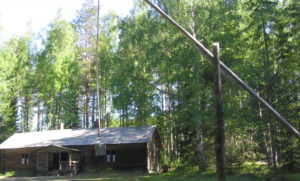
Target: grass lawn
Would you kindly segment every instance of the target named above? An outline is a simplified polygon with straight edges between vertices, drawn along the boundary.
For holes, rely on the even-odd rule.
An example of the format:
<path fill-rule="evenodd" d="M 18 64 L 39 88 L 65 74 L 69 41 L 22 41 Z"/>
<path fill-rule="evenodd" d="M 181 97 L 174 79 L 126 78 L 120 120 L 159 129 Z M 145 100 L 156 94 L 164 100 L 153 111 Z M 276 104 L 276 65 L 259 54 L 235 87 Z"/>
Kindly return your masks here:
<path fill-rule="evenodd" d="M 173 172 L 161 174 L 152 174 L 138 173 L 122 172 L 108 171 L 110 172 L 90 173 L 82 173 L 75 176 L 70 176 L 64 177 L 66 176 L 56 177 L 4 177 L 0 178 L 2 180 L 15 180 L 13 181 L 20 180 L 50 180 L 65 181 L 70 180 L 75 181 L 79 180 L 90 181 L 215 181 L 216 179 L 215 174 L 211 173 L 202 174 L 181 172 Z M 227 181 L 300 181 L 300 173 L 281 174 L 277 174 L 265 174 L 259 175 L 255 174 L 233 175 L 227 176 Z"/>
<path fill-rule="evenodd" d="M 91 175 L 89 174 L 83 174 L 73 177 L 73 179 L 91 180 L 110 181 L 215 181 L 216 179 L 215 174 L 193 174 L 177 173 L 173 173 L 157 174 L 152 174 L 130 173 L 107 173 Z M 258 175 L 253 174 L 239 175 L 231 175 L 227 176 L 227 181 L 300 181 L 300 173 L 296 173 L 292 174 L 288 174 Z"/>
<path fill-rule="evenodd" d="M 184 167 L 179 170 L 175 171 L 170 171 L 166 173 L 158 173 L 150 174 L 139 172 L 130 172 L 109 170 L 103 171 L 99 171 L 95 169 L 89 169 L 85 172 L 80 173 L 74 176 L 34 177 L 31 176 L 35 175 L 34 171 L 30 172 L 8 172 L 2 176 L 0 173 L 0 180 L 12 180 L 16 181 L 29 180 L 50 180 L 65 181 L 69 180 L 76 181 L 82 180 L 83 181 L 215 181 L 216 177 L 214 169 L 201 174 L 197 173 L 197 167 Z M 289 173 L 278 170 L 270 170 L 265 164 L 249 163 L 244 164 L 238 168 L 227 169 L 227 173 L 226 180 L 229 181 L 300 181 L 300 172 Z"/>

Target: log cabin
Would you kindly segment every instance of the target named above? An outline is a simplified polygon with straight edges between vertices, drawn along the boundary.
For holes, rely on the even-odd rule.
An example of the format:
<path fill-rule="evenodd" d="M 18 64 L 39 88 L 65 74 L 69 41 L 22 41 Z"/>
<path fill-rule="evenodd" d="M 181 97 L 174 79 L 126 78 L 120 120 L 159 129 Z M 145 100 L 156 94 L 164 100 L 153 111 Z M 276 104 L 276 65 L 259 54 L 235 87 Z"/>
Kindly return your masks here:
<path fill-rule="evenodd" d="M 142 127 L 128 127 L 106 128 L 101 128 L 99 133 L 99 128 L 83 129 L 71 129 L 51 130 L 38 132 L 16 133 L 10 137 L 0 145 L 1 157 L 1 172 L 9 171 L 34 170 L 37 175 L 54 175 L 75 174 L 80 171 L 84 171 L 90 168 L 102 170 L 107 168 L 129 170 L 142 170 L 148 172 L 156 172 L 160 170 L 160 157 L 159 152 L 162 147 L 161 141 L 156 126 L 146 126 Z"/>

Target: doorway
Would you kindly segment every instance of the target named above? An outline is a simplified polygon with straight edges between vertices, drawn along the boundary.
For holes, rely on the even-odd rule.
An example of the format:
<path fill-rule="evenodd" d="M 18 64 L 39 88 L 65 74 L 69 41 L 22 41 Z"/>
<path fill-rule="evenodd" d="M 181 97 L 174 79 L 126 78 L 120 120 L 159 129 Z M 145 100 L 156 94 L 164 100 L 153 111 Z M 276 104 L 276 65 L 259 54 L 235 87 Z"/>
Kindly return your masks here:
<path fill-rule="evenodd" d="M 51 154 L 52 158 L 49 159 L 50 163 L 49 166 L 50 166 L 49 170 L 59 170 L 59 153 L 53 153 Z"/>

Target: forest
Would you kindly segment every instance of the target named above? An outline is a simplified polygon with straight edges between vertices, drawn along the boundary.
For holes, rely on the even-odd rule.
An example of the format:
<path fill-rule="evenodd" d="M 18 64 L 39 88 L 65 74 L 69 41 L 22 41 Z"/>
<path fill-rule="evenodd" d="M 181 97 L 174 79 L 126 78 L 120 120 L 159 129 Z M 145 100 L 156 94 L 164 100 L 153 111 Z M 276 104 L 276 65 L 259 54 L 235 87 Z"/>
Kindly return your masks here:
<path fill-rule="evenodd" d="M 29 32 L 22 36 L 14 37 L 0 46 L 0 143 L 16 132 L 26 132 L 56 129 L 59 122 L 63 122 L 66 128 L 91 128 L 99 118 L 101 127 L 119 127 L 157 125 L 163 144 L 161 154 L 162 164 L 171 169 L 184 169 L 188 167 L 196 167 L 200 173 L 215 168 L 215 144 L 214 89 L 213 69 L 190 41 L 142 0 L 136 1 L 130 15 L 120 19 L 114 12 L 100 18 L 100 29 L 98 46 L 96 41 L 97 29 L 97 6 L 93 0 L 86 0 L 72 22 L 64 21 L 59 15 L 43 30 L 36 34 Z M 214 42 L 220 42 L 221 60 L 244 80 L 291 123 L 298 131 L 300 128 L 300 1 L 292 0 L 151 0 L 156 4 L 211 50 Z M 222 77 L 222 93 L 225 127 L 225 162 L 228 173 L 231 169 L 242 168 L 245 163 L 255 163 L 264 165 L 269 169 L 276 169 L 296 172 L 300 170 L 300 148 L 299 139 L 293 134 L 271 113 L 244 90 Z M 100 84 L 97 90 L 97 80 Z"/>

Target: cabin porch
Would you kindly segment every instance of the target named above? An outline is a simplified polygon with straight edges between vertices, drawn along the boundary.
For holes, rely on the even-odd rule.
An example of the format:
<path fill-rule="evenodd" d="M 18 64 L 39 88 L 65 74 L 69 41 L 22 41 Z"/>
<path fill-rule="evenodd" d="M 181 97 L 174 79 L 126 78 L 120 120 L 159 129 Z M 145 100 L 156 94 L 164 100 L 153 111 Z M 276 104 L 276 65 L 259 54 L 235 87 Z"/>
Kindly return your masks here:
<path fill-rule="evenodd" d="M 80 169 L 80 155 L 81 151 L 78 150 L 65 147 L 51 145 L 45 148 L 43 148 L 37 151 L 37 159 L 36 166 L 37 174 L 40 175 L 59 175 L 72 174 L 76 174 Z"/>

